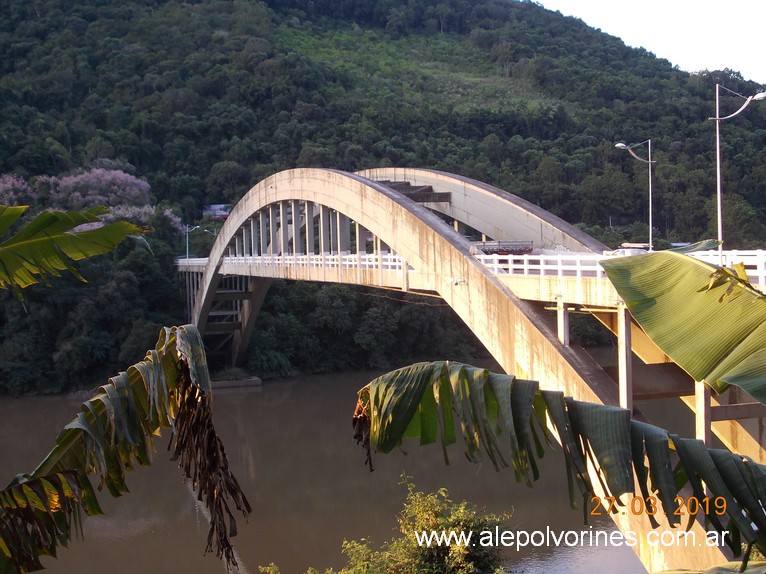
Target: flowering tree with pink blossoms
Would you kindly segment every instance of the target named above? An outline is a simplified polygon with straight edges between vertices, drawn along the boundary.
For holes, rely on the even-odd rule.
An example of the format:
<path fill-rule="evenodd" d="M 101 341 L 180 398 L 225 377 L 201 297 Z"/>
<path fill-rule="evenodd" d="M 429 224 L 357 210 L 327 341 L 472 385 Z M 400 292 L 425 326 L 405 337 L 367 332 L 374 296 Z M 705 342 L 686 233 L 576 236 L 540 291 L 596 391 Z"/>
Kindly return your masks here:
<path fill-rule="evenodd" d="M 120 205 L 137 206 L 147 206 L 151 204 L 152 200 L 150 192 L 151 188 L 147 181 L 120 170 L 112 170 L 100 168 L 96 168 L 73 175 L 62 177 L 51 190 L 51 201 L 54 207 L 69 209 L 81 209 L 97 205 L 112 207 Z"/>

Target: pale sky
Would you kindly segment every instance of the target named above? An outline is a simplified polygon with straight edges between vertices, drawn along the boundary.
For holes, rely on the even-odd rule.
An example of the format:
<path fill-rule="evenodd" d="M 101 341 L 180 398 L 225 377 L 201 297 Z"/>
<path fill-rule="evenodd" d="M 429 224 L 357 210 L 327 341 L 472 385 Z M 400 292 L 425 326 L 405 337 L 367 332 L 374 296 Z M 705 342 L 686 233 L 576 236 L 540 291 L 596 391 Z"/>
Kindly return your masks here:
<path fill-rule="evenodd" d="M 685 71 L 720 70 L 727 68 L 740 72 L 744 78 L 766 86 L 766 47 L 764 43 L 766 20 L 766 0 L 727 0 L 723 1 L 687 0 L 536 0 L 539 5 L 567 16 L 575 16 L 590 26 L 610 35 L 618 37 L 628 46 L 641 47 Z"/>

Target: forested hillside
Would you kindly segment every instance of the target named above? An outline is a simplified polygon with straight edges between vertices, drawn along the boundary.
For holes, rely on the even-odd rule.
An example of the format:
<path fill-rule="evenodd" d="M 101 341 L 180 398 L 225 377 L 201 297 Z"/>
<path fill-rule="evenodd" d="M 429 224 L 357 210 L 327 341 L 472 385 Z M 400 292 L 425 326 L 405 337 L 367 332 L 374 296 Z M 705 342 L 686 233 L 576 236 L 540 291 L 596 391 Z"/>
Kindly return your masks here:
<path fill-rule="evenodd" d="M 647 167 L 613 146 L 652 139 L 655 239 L 691 241 L 715 235 L 715 150 L 714 99 L 716 82 L 747 96 L 761 88 L 729 70 L 690 75 L 648 53 L 532 3 L 506 0 L 268 1 L 83 0 L 79 2 L 5 0 L 0 9 L 0 175 L 0 203 L 28 202 L 37 207 L 73 208 L 98 202 L 115 208 L 116 215 L 154 226 L 152 254 L 128 246 L 85 267 L 87 286 L 66 279 L 55 288 L 33 288 L 26 310 L 5 293 L 0 316 L 0 392 L 60 390 L 100 382 L 95 378 L 129 362 L 156 337 L 156 325 L 183 321 L 172 262 L 185 248 L 184 225 L 199 225 L 206 203 L 233 203 L 261 178 L 286 168 L 312 166 L 352 170 L 383 165 L 405 165 L 446 170 L 498 185 L 584 227 L 608 243 L 648 239 Z M 249 364 L 261 372 L 390 365 L 409 349 L 415 356 L 442 342 L 453 353 L 457 341 L 473 342 L 447 310 L 439 308 L 419 322 L 387 312 L 391 301 L 338 286 L 277 287 L 268 301 Z M 726 246 L 734 248 L 764 243 L 766 106 L 755 104 L 735 120 L 723 124 Z M 318 363 L 305 349 L 331 342 L 347 353 Z M 358 314 L 329 329 L 329 310 L 349 307 Z M 213 237 L 197 232 L 188 237 L 193 251 L 202 252 Z M 725 91 L 722 112 L 734 111 L 742 100 Z M 414 347 L 401 344 L 405 330 L 413 331 Z M 284 305 L 285 297 L 299 297 L 300 304 Z"/>

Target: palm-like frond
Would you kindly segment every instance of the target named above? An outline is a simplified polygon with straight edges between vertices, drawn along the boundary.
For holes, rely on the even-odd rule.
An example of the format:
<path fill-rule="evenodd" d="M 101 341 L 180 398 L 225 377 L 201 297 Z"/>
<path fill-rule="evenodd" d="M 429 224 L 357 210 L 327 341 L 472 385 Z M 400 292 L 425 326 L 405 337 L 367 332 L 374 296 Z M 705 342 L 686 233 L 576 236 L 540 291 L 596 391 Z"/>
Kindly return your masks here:
<path fill-rule="evenodd" d="M 741 535 L 748 544 L 766 548 L 766 513 L 760 502 L 766 494 L 766 466 L 725 450 L 708 449 L 701 441 L 670 435 L 664 429 L 631 419 L 629 411 L 616 407 L 576 401 L 559 392 L 540 390 L 536 382 L 523 380 L 458 363 L 435 362 L 417 364 L 379 376 L 358 392 L 358 401 L 354 416 L 355 438 L 363 442 L 367 451 L 389 452 L 407 438 L 419 438 L 422 445 L 441 440 L 444 449 L 458 440 L 456 429 L 461 428 L 467 457 L 473 461 L 480 460 L 483 452 L 497 468 L 513 466 L 517 480 L 529 484 L 538 476 L 534 458 L 542 456 L 546 424 L 549 419 L 565 454 L 572 504 L 582 495 L 584 511 L 596 492 L 587 469 L 590 463 L 597 470 L 603 491 L 617 499 L 627 492 L 644 500 L 653 495 L 661 502 L 669 525 L 678 525 L 676 496 L 687 481 L 699 500 L 720 498 L 725 504 L 707 507 L 706 523 L 720 532 L 729 529 L 737 535 L 729 541 L 738 553 L 737 536 Z M 659 526 L 654 517 L 650 517 L 654 526 Z"/>
<path fill-rule="evenodd" d="M 139 236 L 146 231 L 128 222 L 120 221 L 81 231 L 74 231 L 80 225 L 100 222 L 99 217 L 109 212 L 104 207 L 94 207 L 83 211 L 67 212 L 44 211 L 10 237 L 0 242 L 0 288 L 13 287 L 18 294 L 20 289 L 45 280 L 50 276 L 58 276 L 65 270 L 81 278 L 71 262 L 111 251 L 128 236 Z M 15 207 L 0 206 L 0 235 L 7 233 L 28 208 L 24 206 Z"/>
<path fill-rule="evenodd" d="M 200 335 L 194 326 L 162 329 L 156 348 L 143 359 L 102 386 L 94 397 L 84 403 L 75 419 L 61 431 L 51 452 L 31 474 L 18 476 L 0 495 L 0 574 L 13 573 L 40 569 L 40 555 L 55 555 L 57 545 L 66 543 L 77 529 L 81 509 L 88 515 L 101 512 L 86 474 L 97 474 L 100 488 L 106 487 L 114 497 L 127 492 L 125 473 L 137 464 L 150 464 L 153 447 L 152 441 L 164 426 L 172 429 L 175 442 L 172 458 L 179 459 L 185 477 L 191 480 L 200 500 L 204 500 L 211 514 L 207 552 L 215 539 L 217 556 L 226 558 L 228 565 L 236 565 L 229 537 L 236 535 L 236 526 L 227 499 L 247 516 L 251 508 L 229 468 L 224 449 L 212 423 L 209 400 L 210 383 Z"/>
<path fill-rule="evenodd" d="M 761 402 L 766 402 L 766 296 L 751 286 L 740 266 L 730 269 L 717 267 L 690 257 L 681 252 L 670 250 L 602 261 L 602 266 L 634 318 L 661 350 L 697 381 L 703 381 L 719 393 L 731 385 L 739 386 Z"/>

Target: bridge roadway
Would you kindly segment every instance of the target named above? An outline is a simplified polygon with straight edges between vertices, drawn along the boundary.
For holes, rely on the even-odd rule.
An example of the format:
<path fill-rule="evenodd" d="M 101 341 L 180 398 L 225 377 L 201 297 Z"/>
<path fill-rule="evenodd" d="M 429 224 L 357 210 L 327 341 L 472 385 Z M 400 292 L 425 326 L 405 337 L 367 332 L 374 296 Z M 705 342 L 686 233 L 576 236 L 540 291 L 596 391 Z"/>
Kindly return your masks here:
<path fill-rule="evenodd" d="M 680 394 L 698 414 L 698 435 L 708 441 L 711 427 L 727 447 L 764 462 L 757 438 L 761 426 L 746 428 L 737 420 L 723 420 L 736 408 L 717 405 L 642 333 L 598 265 L 605 247 L 573 226 L 522 199 L 483 183 L 447 173 L 407 168 L 381 168 L 353 174 L 334 170 L 299 169 L 276 173 L 254 186 L 232 210 L 207 259 L 180 259 L 177 264 L 186 277 L 189 314 L 201 331 L 211 352 L 230 350 L 232 361 L 241 360 L 263 299 L 273 278 L 355 284 L 439 296 L 455 310 L 507 373 L 540 381 L 542 388 L 559 390 L 577 400 L 621 405 L 642 416 L 633 406 L 633 399 Z M 612 516 L 619 527 L 639 533 L 639 543 L 634 549 L 649 571 L 683 568 L 706 569 L 728 558 L 717 548 L 651 547 L 644 536 L 652 529 L 645 517 L 627 513 Z M 590 312 L 618 335 L 618 369 L 604 368 L 583 349 L 569 343 L 569 314 L 573 312 Z M 518 256 L 489 256 L 476 253 L 464 234 L 480 234 L 483 239 L 532 241 L 543 253 Z M 755 281 L 763 285 L 763 263 L 751 263 Z"/>

